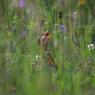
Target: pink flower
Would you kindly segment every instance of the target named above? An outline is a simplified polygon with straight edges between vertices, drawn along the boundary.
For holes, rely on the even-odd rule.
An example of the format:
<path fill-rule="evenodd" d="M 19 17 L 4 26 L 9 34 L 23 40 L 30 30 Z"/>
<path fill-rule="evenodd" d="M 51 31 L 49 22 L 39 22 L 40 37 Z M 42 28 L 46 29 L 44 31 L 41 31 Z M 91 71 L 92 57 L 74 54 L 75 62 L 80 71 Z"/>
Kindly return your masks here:
<path fill-rule="evenodd" d="M 19 0 L 19 7 L 21 8 L 25 7 L 25 0 Z"/>

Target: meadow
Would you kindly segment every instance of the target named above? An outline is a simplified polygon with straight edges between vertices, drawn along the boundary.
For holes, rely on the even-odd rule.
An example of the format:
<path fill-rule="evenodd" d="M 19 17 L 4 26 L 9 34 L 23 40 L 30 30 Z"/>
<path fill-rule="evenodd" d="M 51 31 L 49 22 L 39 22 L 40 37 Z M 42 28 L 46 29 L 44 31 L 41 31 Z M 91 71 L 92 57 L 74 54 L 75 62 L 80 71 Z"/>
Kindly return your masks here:
<path fill-rule="evenodd" d="M 93 0 L 16 0 L 18 1 L 12 0 L 0 0 L 0 95 L 95 95 L 95 1 Z M 38 40 L 41 34 L 47 31 L 49 31 L 50 35 L 51 35 L 52 41 L 48 46 L 48 47 L 55 62 L 54 64 L 56 64 L 58 68 L 57 69 L 49 67 L 48 64 L 48 58 L 45 51 L 43 50 L 42 45 L 38 45 Z"/>

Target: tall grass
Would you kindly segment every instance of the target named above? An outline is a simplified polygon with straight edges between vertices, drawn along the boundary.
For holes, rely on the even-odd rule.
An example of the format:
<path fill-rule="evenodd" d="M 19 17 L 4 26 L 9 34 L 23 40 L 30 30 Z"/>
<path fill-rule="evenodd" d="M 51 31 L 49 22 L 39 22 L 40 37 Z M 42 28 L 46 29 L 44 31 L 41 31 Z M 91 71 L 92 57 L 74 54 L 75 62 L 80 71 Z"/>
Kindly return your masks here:
<path fill-rule="evenodd" d="M 92 43 L 92 34 L 95 30 L 94 26 L 94 22 L 95 20 L 93 16 L 92 11 L 94 7 L 93 2 L 94 4 L 94 0 L 90 1 L 87 1 L 84 5 L 80 5 L 79 1 L 64 0 L 64 6 L 62 7 L 58 1 L 60 0 L 55 0 L 51 2 L 48 0 L 38 1 L 40 0 L 30 1 L 26 0 L 26 6 L 25 8 L 14 8 L 8 7 L 7 14 L 4 18 L 3 22 L 1 23 L 0 24 L 0 95 L 94 95 L 95 91 L 94 92 L 95 86 L 95 48 L 94 49 L 89 49 L 88 45 Z M 48 29 L 52 34 L 53 41 L 57 43 L 57 46 L 55 46 L 51 48 L 51 46 L 49 47 L 51 51 L 56 64 L 58 65 L 58 69 L 57 70 L 49 68 L 47 64 L 48 59 L 45 53 L 42 49 L 42 47 L 38 45 L 38 39 L 43 31 L 47 31 Z M 62 24 L 66 27 L 66 29 L 65 33 L 62 33 L 62 30 L 58 27 Z M 58 12 L 60 11 L 62 12 L 62 16 L 61 21 L 60 21 Z M 36 60 L 36 56 L 40 56 L 38 60 Z M 42 24 L 41 20 L 45 20 L 46 21 Z M 32 9 L 28 6 L 32 5 Z M 35 64 L 38 62 L 38 65 Z M 30 2 L 30 5 L 29 4 L 28 2 Z M 28 10 L 29 12 L 26 11 Z"/>

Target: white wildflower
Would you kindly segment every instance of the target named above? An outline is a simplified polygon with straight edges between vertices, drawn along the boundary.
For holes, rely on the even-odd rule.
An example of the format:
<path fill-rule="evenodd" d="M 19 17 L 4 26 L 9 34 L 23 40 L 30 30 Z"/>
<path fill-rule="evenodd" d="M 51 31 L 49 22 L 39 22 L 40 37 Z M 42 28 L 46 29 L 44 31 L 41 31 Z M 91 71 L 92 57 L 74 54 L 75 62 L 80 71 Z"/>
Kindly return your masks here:
<path fill-rule="evenodd" d="M 77 13 L 78 12 L 74 11 L 74 15 L 77 15 Z"/>
<path fill-rule="evenodd" d="M 68 39 L 66 38 L 68 37 L 64 36 L 64 40 Z"/>
<path fill-rule="evenodd" d="M 42 57 L 40 55 L 36 55 L 36 61 L 37 61 Z"/>
<path fill-rule="evenodd" d="M 55 26 L 58 26 L 60 24 L 55 24 Z"/>
<path fill-rule="evenodd" d="M 91 44 L 87 45 L 87 46 L 89 50 L 93 50 L 94 48 L 94 44 Z"/>

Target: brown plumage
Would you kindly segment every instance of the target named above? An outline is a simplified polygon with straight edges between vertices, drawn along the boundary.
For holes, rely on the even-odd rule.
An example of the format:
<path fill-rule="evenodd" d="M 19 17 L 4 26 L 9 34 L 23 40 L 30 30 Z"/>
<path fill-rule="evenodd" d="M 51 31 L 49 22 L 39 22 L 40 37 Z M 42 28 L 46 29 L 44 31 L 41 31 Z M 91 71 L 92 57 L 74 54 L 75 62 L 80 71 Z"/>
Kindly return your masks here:
<path fill-rule="evenodd" d="M 47 53 L 48 57 L 48 63 L 49 65 L 53 65 L 55 62 L 51 54 L 49 52 Z"/>
<path fill-rule="evenodd" d="M 47 52 L 48 60 L 48 64 L 49 66 L 54 68 L 57 69 L 57 66 L 53 57 L 49 51 Z"/>
<path fill-rule="evenodd" d="M 41 47 L 42 45 L 43 50 L 46 51 L 48 46 L 48 44 L 50 40 L 50 33 L 48 32 L 43 32 L 38 40 L 38 43 Z"/>

